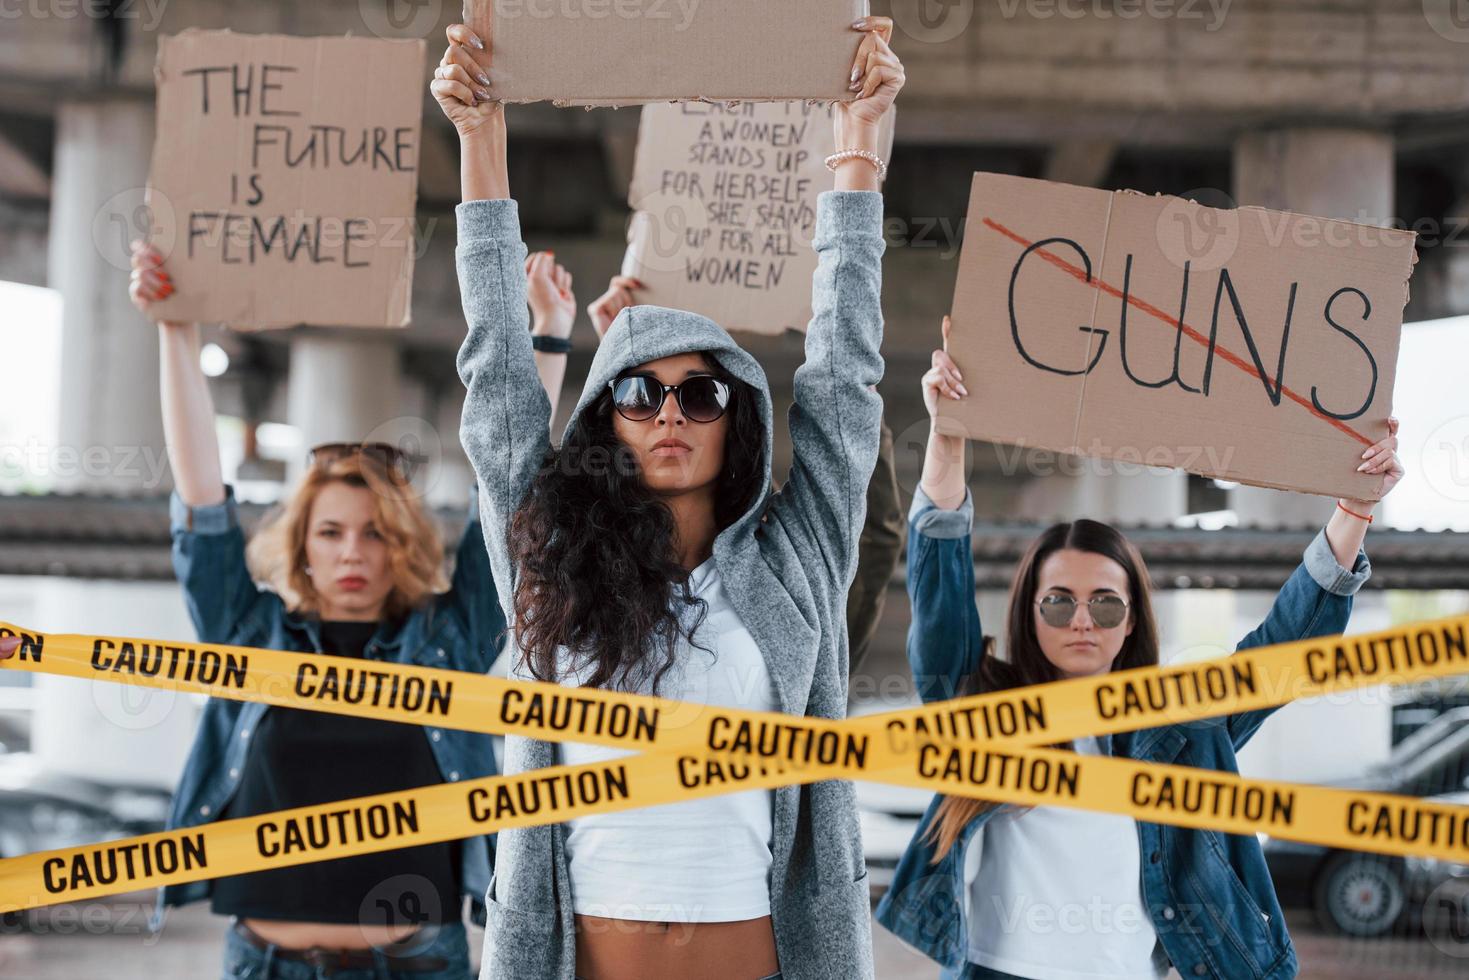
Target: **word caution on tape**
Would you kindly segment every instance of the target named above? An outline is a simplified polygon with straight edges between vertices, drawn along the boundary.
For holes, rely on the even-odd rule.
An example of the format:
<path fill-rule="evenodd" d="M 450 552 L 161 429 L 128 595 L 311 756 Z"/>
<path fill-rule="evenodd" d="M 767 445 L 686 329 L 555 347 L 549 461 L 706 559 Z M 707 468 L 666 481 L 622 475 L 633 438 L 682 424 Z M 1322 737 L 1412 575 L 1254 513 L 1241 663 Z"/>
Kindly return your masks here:
<path fill-rule="evenodd" d="M 447 840 L 750 789 L 788 786 L 833 778 L 866 780 L 1026 806 L 1058 805 L 1118 814 L 1150 822 L 1240 834 L 1260 833 L 1320 845 L 1469 863 L 1469 808 L 1409 797 L 1249 779 L 1224 772 L 1052 749 L 1078 737 L 1182 725 L 1228 725 L 1231 715 L 1280 706 L 1300 698 L 1469 673 L 1469 615 L 1360 634 L 1295 641 L 1177 666 L 1138 669 L 932 703 L 919 708 L 841 720 L 764 713 L 609 691 L 503 679 L 434 668 L 242 647 L 36 631 L 0 624 L 0 636 L 20 635 L 23 644 L 1 667 L 400 722 L 617 747 L 634 753 L 594 765 L 559 767 L 353 799 L 0 860 L 0 912 Z"/>

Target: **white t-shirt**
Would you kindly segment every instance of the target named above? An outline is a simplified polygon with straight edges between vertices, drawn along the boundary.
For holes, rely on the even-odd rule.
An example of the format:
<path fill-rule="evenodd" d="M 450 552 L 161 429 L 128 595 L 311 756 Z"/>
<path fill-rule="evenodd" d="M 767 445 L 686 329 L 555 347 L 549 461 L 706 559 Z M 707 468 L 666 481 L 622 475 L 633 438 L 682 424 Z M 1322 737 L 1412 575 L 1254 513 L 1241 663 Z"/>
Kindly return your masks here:
<path fill-rule="evenodd" d="M 970 887 L 969 961 L 1032 980 L 1156 980 L 1166 975 L 1169 968 L 1141 894 L 1141 858 L 1135 821 L 1128 817 L 1060 807 L 1038 807 L 1027 810 L 1006 808 L 990 819 L 978 836 L 981 849 L 978 872 Z M 1099 754 L 1095 737 L 1075 739 L 1077 753 Z"/>
<path fill-rule="evenodd" d="M 685 802 L 589 816 L 568 821 L 567 847 L 575 913 L 639 921 L 699 922 L 741 921 L 770 915 L 769 874 L 772 862 L 772 792 L 758 789 Z M 657 694 L 667 698 L 758 711 L 777 711 L 773 685 L 761 652 L 728 599 L 713 557 L 690 572 L 690 589 L 707 604 L 707 615 L 694 636 L 696 646 L 680 640 L 674 665 L 662 676 Z M 572 766 L 625 757 L 629 751 L 565 741 L 558 746 L 561 762 Z M 564 665 L 558 669 L 562 686 L 576 686 L 591 673 L 587 667 L 568 673 Z M 513 676 L 528 678 L 517 649 Z M 569 666 L 563 649 L 560 663 Z"/>

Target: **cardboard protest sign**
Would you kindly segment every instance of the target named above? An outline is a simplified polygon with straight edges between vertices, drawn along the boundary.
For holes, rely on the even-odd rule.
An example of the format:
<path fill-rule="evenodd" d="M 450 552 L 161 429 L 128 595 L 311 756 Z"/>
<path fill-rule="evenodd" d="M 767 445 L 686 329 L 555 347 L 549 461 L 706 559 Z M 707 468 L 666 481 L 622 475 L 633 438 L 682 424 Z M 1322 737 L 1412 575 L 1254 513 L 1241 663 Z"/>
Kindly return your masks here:
<path fill-rule="evenodd" d="M 974 177 L 954 301 L 949 352 L 965 377 L 969 398 L 940 401 L 943 430 L 977 438 L 1188 471 L 1247 484 L 1363 499 L 1379 499 L 1384 478 L 1354 472 L 1363 449 L 1386 436 L 1407 284 L 1415 258 L 1414 233 L 1257 208 L 1212 209 L 1178 198 L 1099 190 L 981 172 Z"/>
<path fill-rule="evenodd" d="M 845 101 L 854 96 L 847 88 L 860 37 L 850 26 L 868 13 L 867 0 L 742 0 L 736 3 L 680 0 L 464 0 L 464 23 L 492 42 L 491 97 L 509 102 L 553 101 L 563 105 L 614 106 L 689 99 L 730 100 L 811 99 Z"/>
<path fill-rule="evenodd" d="M 812 247 L 818 194 L 833 187 L 834 177 L 823 162 L 834 150 L 832 106 L 799 102 L 745 103 L 735 106 L 688 102 L 644 106 L 628 202 L 633 211 L 622 272 L 645 283 L 636 300 L 705 314 L 728 329 L 768 334 L 805 329 L 811 314 L 811 281 L 818 261 Z M 884 115 L 880 156 L 891 157 L 893 112 Z"/>
<path fill-rule="evenodd" d="M 425 55 L 424 41 L 239 35 L 228 31 L 188 31 L 160 40 L 156 69 L 158 124 L 147 196 L 152 215 L 151 242 L 161 251 L 178 292 L 156 305 L 163 318 L 270 328 L 298 324 L 401 327 L 409 323 Z"/>

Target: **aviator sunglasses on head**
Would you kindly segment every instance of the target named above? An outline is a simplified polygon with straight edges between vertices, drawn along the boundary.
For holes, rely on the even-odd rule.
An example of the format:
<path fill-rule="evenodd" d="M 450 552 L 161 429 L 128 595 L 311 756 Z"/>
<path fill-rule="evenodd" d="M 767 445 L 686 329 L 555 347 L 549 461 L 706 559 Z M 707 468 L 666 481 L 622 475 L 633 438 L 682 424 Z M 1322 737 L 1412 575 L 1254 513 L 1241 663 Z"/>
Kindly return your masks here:
<path fill-rule="evenodd" d="M 379 465 L 395 478 L 405 481 L 410 479 L 410 465 L 412 461 L 410 455 L 392 444 L 381 442 L 351 443 L 347 442 L 335 442 L 317 445 L 310 450 L 308 456 L 308 466 L 324 466 L 341 459 L 356 455 L 366 457 Z"/>
<path fill-rule="evenodd" d="M 657 416 L 668 394 L 673 391 L 683 416 L 694 422 L 708 423 L 718 420 L 724 413 L 730 401 L 731 390 L 729 385 L 711 375 L 697 375 L 686 379 L 678 385 L 666 385 L 650 374 L 623 375 L 610 383 L 613 407 L 625 419 L 638 422 L 650 420 Z"/>

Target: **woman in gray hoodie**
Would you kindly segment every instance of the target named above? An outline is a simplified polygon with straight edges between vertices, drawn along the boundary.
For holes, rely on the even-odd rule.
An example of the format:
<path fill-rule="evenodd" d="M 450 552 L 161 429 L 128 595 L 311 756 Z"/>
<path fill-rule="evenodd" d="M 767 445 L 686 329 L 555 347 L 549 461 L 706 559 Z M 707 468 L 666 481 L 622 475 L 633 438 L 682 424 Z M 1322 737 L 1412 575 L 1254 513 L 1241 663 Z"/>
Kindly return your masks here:
<path fill-rule="evenodd" d="M 852 76 L 853 99 L 838 106 L 836 188 L 819 197 L 812 316 L 788 422 L 794 462 L 781 490 L 771 491 L 773 420 L 769 387 L 761 367 L 719 326 L 703 316 L 649 305 L 622 310 L 602 341 L 559 450 L 548 443 L 549 407 L 534 360 L 557 354 L 527 332 L 525 249 L 506 175 L 504 111 L 487 94 L 490 52 L 466 26 L 454 24 L 431 90 L 461 136 L 463 202 L 458 208 L 457 264 L 468 333 L 457 359 L 467 395 L 460 437 L 478 476 L 488 552 L 512 634 L 514 676 L 827 718 L 846 714 L 848 662 L 844 617 L 880 428 L 882 206 L 877 131 L 904 80 L 885 18 L 863 18 Z M 727 980 L 849 980 L 872 976 L 868 892 L 853 789 L 848 782 L 826 780 L 501 832 L 490 890 L 482 977 L 608 980 L 671 976 Z M 614 750 L 512 737 L 506 739 L 505 773 L 607 758 Z"/>

